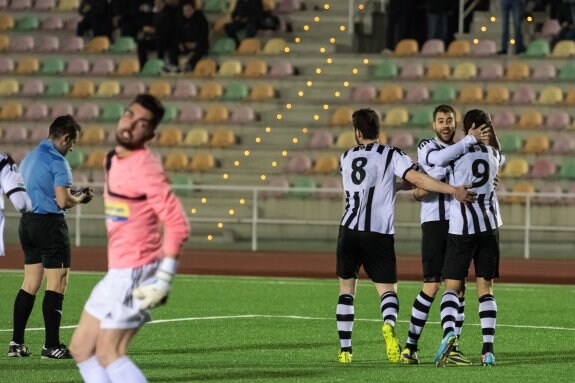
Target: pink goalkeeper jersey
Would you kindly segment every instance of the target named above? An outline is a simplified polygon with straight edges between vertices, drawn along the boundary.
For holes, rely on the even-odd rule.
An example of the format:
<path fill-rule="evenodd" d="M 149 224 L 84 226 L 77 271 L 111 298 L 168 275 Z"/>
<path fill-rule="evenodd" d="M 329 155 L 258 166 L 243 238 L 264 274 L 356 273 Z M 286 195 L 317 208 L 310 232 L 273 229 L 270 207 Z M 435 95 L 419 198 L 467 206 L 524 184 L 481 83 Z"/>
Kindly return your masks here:
<path fill-rule="evenodd" d="M 166 254 L 178 254 L 189 233 L 189 226 L 185 212 L 179 200 L 173 193 L 161 164 L 148 148 L 134 151 L 130 156 L 119 158 L 113 150 L 109 153 L 105 161 L 106 183 L 104 195 L 108 238 L 108 268 L 132 268 L 146 264 Z M 161 236 L 163 224 L 163 242 Z"/>

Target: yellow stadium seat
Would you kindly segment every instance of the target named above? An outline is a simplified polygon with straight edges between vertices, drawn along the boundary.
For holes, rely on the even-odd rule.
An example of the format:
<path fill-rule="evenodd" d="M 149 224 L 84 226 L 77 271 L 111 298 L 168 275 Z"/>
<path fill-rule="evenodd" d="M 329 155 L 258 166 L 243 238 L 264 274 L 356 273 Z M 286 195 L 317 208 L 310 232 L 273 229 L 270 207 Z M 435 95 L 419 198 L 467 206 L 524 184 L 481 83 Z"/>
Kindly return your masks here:
<path fill-rule="evenodd" d="M 23 107 L 21 103 L 13 101 L 7 101 L 9 102 L 2 103 L 0 113 L 0 120 L 13 120 L 17 119 L 21 117 L 23 113 Z"/>
<path fill-rule="evenodd" d="M 13 95 L 18 94 L 19 90 L 19 84 L 17 80 L 13 79 L 2 79 L 4 80 L 0 80 L 0 96 L 9 96 Z"/>
<path fill-rule="evenodd" d="M 575 105 L 575 87 L 572 87 L 568 89 L 564 102 L 565 104 L 570 105 Z"/>
<path fill-rule="evenodd" d="M 530 74 L 529 66 L 525 62 L 519 61 L 512 61 L 508 63 L 507 69 L 506 80 L 521 80 L 529 78 Z"/>
<path fill-rule="evenodd" d="M 433 62 L 428 66 L 426 77 L 432 80 L 440 80 L 449 78 L 450 74 L 450 69 L 449 65 L 445 62 Z"/>
<path fill-rule="evenodd" d="M 539 154 L 547 152 L 550 148 L 550 142 L 549 138 L 545 135 L 536 135 L 528 137 L 523 148 L 521 148 L 520 152 L 528 154 Z"/>
<path fill-rule="evenodd" d="M 80 4 L 80 0 L 60 0 L 58 6 L 58 10 L 61 11 L 73 11 L 78 9 Z"/>
<path fill-rule="evenodd" d="M 275 94 L 274 89 L 271 84 L 265 83 L 260 83 L 262 84 L 257 84 L 253 86 L 247 99 L 250 101 L 263 101 L 268 100 L 274 98 Z"/>
<path fill-rule="evenodd" d="M 466 85 L 461 89 L 458 100 L 463 103 L 480 103 L 483 99 L 483 91 L 480 85 Z"/>
<path fill-rule="evenodd" d="M 512 192 L 521 193 L 534 193 L 535 189 L 534 185 L 528 182 L 523 182 L 515 184 L 512 188 Z M 527 198 L 526 196 L 511 196 L 509 197 L 508 197 L 507 201 L 511 203 L 525 203 Z"/>
<path fill-rule="evenodd" d="M 268 68 L 266 62 L 262 60 L 250 60 L 246 65 L 244 72 L 244 76 L 253 78 L 266 76 Z"/>
<path fill-rule="evenodd" d="M 0 31 L 4 31 L 9 30 L 14 28 L 15 23 L 13 18 L 11 15 L 2 13 L 4 14 L 0 14 Z"/>
<path fill-rule="evenodd" d="M 118 81 L 114 80 L 108 80 L 101 82 L 98 87 L 96 94 L 96 96 L 101 97 L 112 97 L 116 96 L 120 94 L 120 85 Z"/>
<path fill-rule="evenodd" d="M 90 151 L 86 160 L 82 165 L 83 168 L 94 169 L 102 169 L 105 159 L 107 155 L 108 151 L 104 149 L 97 149 Z"/>
<path fill-rule="evenodd" d="M 80 143 L 84 145 L 95 145 L 103 143 L 105 139 L 106 133 L 102 127 L 98 126 L 89 126 L 84 128 L 80 139 Z"/>
<path fill-rule="evenodd" d="M 215 167 L 215 160 L 211 152 L 203 151 L 199 151 L 192 156 L 191 161 L 189 168 L 192 171 L 198 171 L 203 172 L 211 169 Z"/>
<path fill-rule="evenodd" d="M 274 55 L 278 55 L 279 54 L 284 53 L 287 46 L 287 42 L 282 38 L 273 38 L 269 40 L 268 40 L 265 45 L 263 51 L 264 54 Z"/>
<path fill-rule="evenodd" d="M 409 113 L 405 108 L 401 107 L 396 107 L 398 108 L 393 108 L 387 111 L 384 118 L 383 122 L 384 126 L 392 125 L 401 125 L 407 123 L 409 119 Z"/>
<path fill-rule="evenodd" d="M 558 42 L 554 47 L 551 53 L 551 57 L 562 58 L 566 58 L 571 57 L 575 55 L 575 42 L 572 40 L 563 40 Z"/>
<path fill-rule="evenodd" d="M 379 143 L 382 144 L 386 144 L 388 143 L 388 139 L 386 133 L 382 131 L 381 130 L 378 139 Z"/>
<path fill-rule="evenodd" d="M 207 123 L 216 123 L 214 124 L 222 123 L 227 121 L 229 117 L 229 110 L 223 105 L 218 104 L 214 105 L 210 105 L 207 109 L 204 118 L 204 122 Z"/>
<path fill-rule="evenodd" d="M 9 41 L 10 43 L 9 37 L 5 35 L 0 35 L 0 52 L 3 52 L 7 50 L 9 46 Z"/>
<path fill-rule="evenodd" d="M 85 98 L 93 96 L 95 91 L 95 86 L 92 80 L 86 79 L 80 79 L 82 80 L 77 80 L 73 82 L 72 88 L 69 94 L 70 97 L 77 98 Z"/>
<path fill-rule="evenodd" d="M 266 12 L 271 12 L 275 10 L 276 5 L 276 1 L 274 0 L 262 0 L 263 10 Z"/>
<path fill-rule="evenodd" d="M 332 154 L 323 154 L 318 157 L 315 161 L 312 171 L 318 174 L 328 174 L 335 173 L 339 168 L 339 162 L 338 157 Z"/>
<path fill-rule="evenodd" d="M 515 178 L 524 176 L 529 173 L 529 164 L 525 159 L 521 158 L 512 158 L 507 160 L 502 171 L 500 172 L 503 177 L 511 177 Z"/>
<path fill-rule="evenodd" d="M 453 79 L 462 80 L 469 80 L 473 79 L 477 77 L 477 68 L 474 62 L 464 62 L 456 65 L 453 72 L 452 77 Z"/>
<path fill-rule="evenodd" d="M 410 56 L 415 55 L 419 52 L 419 47 L 417 41 L 413 39 L 403 39 L 398 42 L 396 46 L 394 51 L 394 55 L 399 56 Z"/>
<path fill-rule="evenodd" d="M 223 87 L 221 83 L 214 81 L 210 82 L 204 82 L 201 86 L 200 91 L 199 89 L 198 99 L 203 100 L 214 100 L 222 96 L 223 92 Z"/>
<path fill-rule="evenodd" d="M 446 54 L 448 56 L 457 57 L 466 56 L 470 54 L 471 48 L 469 41 L 463 40 L 453 40 L 449 45 Z"/>
<path fill-rule="evenodd" d="M 219 69 L 218 74 L 220 76 L 237 76 L 241 75 L 242 71 L 242 63 L 238 60 L 225 60 L 221 65 Z"/>
<path fill-rule="evenodd" d="M 381 103 L 392 103 L 400 101 L 404 98 L 404 92 L 402 87 L 399 85 L 392 84 L 394 85 L 384 85 L 381 89 L 377 101 Z"/>
<path fill-rule="evenodd" d="M 526 129 L 539 128 L 543 126 L 543 116 L 540 111 L 534 110 L 527 110 L 522 113 L 519 120 L 518 124 L 519 128 Z"/>
<path fill-rule="evenodd" d="M 353 130 L 347 129 L 346 130 L 341 132 L 338 136 L 335 144 L 336 148 L 341 149 L 348 149 L 357 145 L 355 138 L 355 135 Z"/>
<path fill-rule="evenodd" d="M 37 57 L 26 57 L 19 60 L 16 68 L 14 73 L 21 75 L 28 75 L 36 73 L 40 67 L 40 63 Z"/>
<path fill-rule="evenodd" d="M 209 140 L 209 135 L 208 131 L 204 128 L 197 127 L 191 129 L 186 135 L 184 142 L 184 145 L 195 146 L 200 146 L 208 144 Z"/>
<path fill-rule="evenodd" d="M 509 101 L 510 97 L 510 93 L 508 87 L 504 85 L 489 85 L 487 89 L 487 94 L 485 100 L 488 103 L 495 104 L 499 104 L 504 103 Z"/>
<path fill-rule="evenodd" d="M 96 36 L 89 41 L 85 47 L 84 50 L 85 53 L 102 53 L 108 51 L 110 47 L 110 42 L 107 36 Z"/>
<path fill-rule="evenodd" d="M 155 80 L 157 81 L 152 81 L 149 88 L 148 93 L 158 98 L 165 98 L 170 96 L 172 92 L 172 88 L 170 83 L 166 81 L 162 80 Z"/>
<path fill-rule="evenodd" d="M 241 41 L 239 46 L 237 50 L 236 51 L 237 54 L 254 55 L 258 54 L 261 49 L 261 42 L 259 38 L 246 38 Z"/>
<path fill-rule="evenodd" d="M 554 86 L 549 86 L 542 89 L 539 95 L 538 102 L 542 104 L 547 104 L 551 105 L 556 104 L 563 102 L 563 93 L 560 87 Z"/>
<path fill-rule="evenodd" d="M 189 166 L 189 159 L 186 153 L 178 151 L 173 152 L 169 152 L 166 157 L 164 162 L 164 166 L 166 170 L 171 171 L 180 171 L 187 170 Z"/>
<path fill-rule="evenodd" d="M 215 32 L 223 32 L 225 24 L 230 23 L 231 21 L 231 16 L 229 15 L 224 15 L 216 18 L 213 23 L 212 31 Z"/>
<path fill-rule="evenodd" d="M 342 106 L 335 110 L 330 119 L 330 126 L 346 126 L 351 125 L 352 119 L 353 109 L 349 107 Z"/>
<path fill-rule="evenodd" d="M 181 144 L 183 140 L 183 134 L 179 127 L 166 127 L 160 132 L 158 140 L 157 139 L 157 144 L 161 146 L 176 146 Z"/>
<path fill-rule="evenodd" d="M 235 136 L 233 130 L 229 128 L 222 128 L 216 130 L 213 134 L 210 143 L 212 147 L 224 148 L 235 144 Z"/>
<path fill-rule="evenodd" d="M 120 76 L 131 76 L 137 74 L 140 70 L 139 61 L 135 58 L 131 57 L 127 57 L 122 59 L 119 63 L 115 73 Z"/>
<path fill-rule="evenodd" d="M 207 58 L 205 59 L 201 59 L 196 65 L 193 72 L 193 76 L 198 77 L 211 77 L 215 75 L 217 71 L 217 67 L 216 62 L 212 59 Z"/>

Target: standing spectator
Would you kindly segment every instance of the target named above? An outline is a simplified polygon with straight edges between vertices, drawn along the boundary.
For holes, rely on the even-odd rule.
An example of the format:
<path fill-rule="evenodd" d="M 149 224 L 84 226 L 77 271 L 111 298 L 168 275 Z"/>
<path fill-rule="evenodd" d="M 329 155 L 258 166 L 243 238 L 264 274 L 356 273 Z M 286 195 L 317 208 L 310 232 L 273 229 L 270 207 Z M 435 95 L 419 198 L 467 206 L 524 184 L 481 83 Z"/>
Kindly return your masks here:
<path fill-rule="evenodd" d="M 155 0 L 154 14 L 152 24 L 143 26 L 142 30 L 138 37 L 137 44 L 138 56 L 140 68 L 143 68 L 148 58 L 148 52 L 155 49 L 158 58 L 163 60 L 166 52 L 168 52 L 176 37 L 176 25 L 174 21 L 178 16 L 177 0 Z"/>
<path fill-rule="evenodd" d="M 452 0 L 426 0 L 427 10 L 427 39 L 439 39 L 447 43 L 448 37 L 449 16 Z"/>
<path fill-rule="evenodd" d="M 151 95 L 141 94 L 136 97 L 120 119 L 116 131 L 117 147 L 107 155 L 105 166 L 106 187 L 104 193 L 108 239 L 108 272 L 93 290 L 85 305 L 79 324 L 72 337 L 71 349 L 84 381 L 91 383 L 114 382 L 146 382 L 144 375 L 126 354 L 128 345 L 141 327 L 150 320 L 150 309 L 165 303 L 178 262 L 178 256 L 189 232 L 188 222 L 182 205 L 171 189 L 161 163 L 146 145 L 155 135 L 155 131 L 164 115 L 164 109 L 160 101 Z"/>
<path fill-rule="evenodd" d="M 509 19 L 510 13 L 513 20 L 513 25 L 515 37 L 515 53 L 518 54 L 526 51 L 524 44 L 522 30 L 522 25 L 525 9 L 525 0 L 500 0 L 501 14 L 503 23 L 502 28 L 503 26 L 501 45 L 501 49 L 497 54 L 507 54 L 510 36 L 509 29 Z"/>
<path fill-rule="evenodd" d="M 263 5 L 261 0 L 238 0 L 231 15 L 232 21 L 224 25 L 224 29 L 228 37 L 232 38 L 236 43 L 236 48 L 241 43 L 237 34 L 240 30 L 245 30 L 245 37 L 250 38 L 256 35 L 260 21 L 263 19 L 264 13 Z"/>
<path fill-rule="evenodd" d="M 7 153 L 0 152 L 0 257 L 5 255 L 3 236 L 5 222 L 4 213 L 4 195 L 6 195 L 10 200 L 13 205 L 19 212 L 24 213 L 31 210 L 31 202 L 26 192 L 22 178 L 14 161 Z"/>
<path fill-rule="evenodd" d="M 44 346 L 41 353 L 42 358 L 53 359 L 71 359 L 67 346 L 60 342 L 59 332 L 62 315 L 62 305 L 67 284 L 71 258 L 71 253 L 68 229 L 65 219 L 66 210 L 81 203 L 87 203 L 93 198 L 93 190 L 86 188 L 79 192 L 71 192 L 72 174 L 65 155 L 72 150 L 79 136 L 81 128 L 70 115 L 57 117 L 49 128 L 49 137 L 26 155 L 21 164 L 21 174 L 32 204 L 31 212 L 23 215 L 20 222 L 19 235 L 24 254 L 24 282 L 15 299 L 14 312 L 13 336 L 9 346 L 8 356 L 17 357 L 25 357 L 31 354 L 24 342 L 24 332 L 33 307 L 36 295 L 42 283 L 44 273 L 47 280 L 46 289 L 42 306 L 46 334 Z"/>
<path fill-rule="evenodd" d="M 106 36 L 111 39 L 111 23 L 108 2 L 100 0 L 82 0 L 78 11 L 82 17 L 80 21 L 77 25 L 76 36 L 91 38 L 97 36 Z"/>
<path fill-rule="evenodd" d="M 394 245 L 394 217 L 396 185 L 396 176 L 426 190 L 453 195 L 458 201 L 473 201 L 473 195 L 468 193 L 464 186 L 453 187 L 417 171 L 417 165 L 401 150 L 378 143 L 380 126 L 377 114 L 372 109 L 360 109 L 353 113 L 353 129 L 358 146 L 345 151 L 340 157 L 340 166 L 346 199 L 346 204 L 339 231 L 336 256 L 337 260 L 336 273 L 339 278 L 339 297 L 336 309 L 336 318 L 340 344 L 339 363 L 348 363 L 352 362 L 352 330 L 354 322 L 354 301 L 359 271 L 362 265 L 370 279 L 374 282 L 380 301 L 379 307 L 384 321 L 382 332 L 386 345 L 388 359 L 393 363 L 400 362 L 400 352 L 399 343 L 395 334 L 395 326 L 399 309 L 399 302 L 397 294 L 397 275 Z"/>

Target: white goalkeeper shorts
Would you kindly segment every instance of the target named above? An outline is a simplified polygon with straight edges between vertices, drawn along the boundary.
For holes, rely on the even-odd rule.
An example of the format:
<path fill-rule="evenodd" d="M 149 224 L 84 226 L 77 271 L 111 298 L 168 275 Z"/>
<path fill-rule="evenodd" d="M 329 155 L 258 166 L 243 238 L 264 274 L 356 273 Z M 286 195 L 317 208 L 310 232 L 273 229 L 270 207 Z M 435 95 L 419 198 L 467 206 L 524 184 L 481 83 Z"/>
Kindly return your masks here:
<path fill-rule="evenodd" d="M 107 329 L 126 329 L 139 328 L 152 319 L 149 310 L 141 310 L 138 298 L 132 297 L 132 291 L 141 285 L 151 283 L 156 280 L 155 275 L 157 269 L 159 265 L 159 261 L 153 262 L 136 268 L 118 269 L 110 269 L 103 279 L 99 282 L 93 290 L 83 309 L 100 321 L 100 328 Z"/>

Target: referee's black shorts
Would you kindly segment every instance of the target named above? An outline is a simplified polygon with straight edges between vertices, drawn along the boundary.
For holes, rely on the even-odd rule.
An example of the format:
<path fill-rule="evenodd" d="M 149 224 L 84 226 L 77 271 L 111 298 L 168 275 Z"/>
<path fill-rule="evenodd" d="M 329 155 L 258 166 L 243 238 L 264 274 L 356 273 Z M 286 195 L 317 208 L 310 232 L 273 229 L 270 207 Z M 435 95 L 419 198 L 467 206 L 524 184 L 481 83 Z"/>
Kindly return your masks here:
<path fill-rule="evenodd" d="M 68 227 L 64 216 L 59 214 L 44 214 L 24 213 L 20 221 L 19 230 L 20 241 L 24 252 L 26 265 L 42 263 L 44 268 L 50 269 L 65 268 L 69 268 L 71 263 L 71 252 Z"/>
<path fill-rule="evenodd" d="M 339 278 L 345 279 L 358 278 L 359 271 L 362 264 L 367 274 L 374 283 L 379 283 L 392 284 L 397 282 L 397 273 L 396 258 L 394 248 L 394 239 L 393 235 L 353 230 L 340 226 L 337 247 L 337 263 L 336 272 Z"/>
<path fill-rule="evenodd" d="M 444 266 L 443 271 L 443 275 L 444 279 L 462 280 L 466 278 L 471 262 L 473 259 L 476 277 L 481 277 L 487 280 L 491 280 L 499 277 L 499 265 L 500 253 L 498 228 L 487 232 L 468 235 L 459 235 L 449 234 Z"/>

